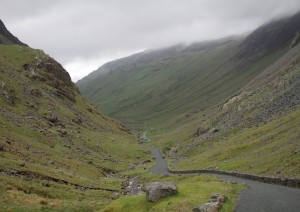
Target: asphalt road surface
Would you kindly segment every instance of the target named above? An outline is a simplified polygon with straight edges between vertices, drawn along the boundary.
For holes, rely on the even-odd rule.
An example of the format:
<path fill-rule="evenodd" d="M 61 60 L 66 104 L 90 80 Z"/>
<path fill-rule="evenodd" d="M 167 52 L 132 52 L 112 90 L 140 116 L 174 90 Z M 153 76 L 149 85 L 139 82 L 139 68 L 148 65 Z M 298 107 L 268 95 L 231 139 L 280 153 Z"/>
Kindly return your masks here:
<path fill-rule="evenodd" d="M 222 179 L 228 180 L 232 182 L 243 183 L 247 184 L 248 188 L 242 191 L 239 196 L 237 201 L 236 208 L 235 212 L 300 212 L 300 189 L 283 186 L 264 183 L 251 180 L 244 179 L 231 176 L 213 174 Z M 154 156 L 156 160 L 156 164 L 150 171 L 155 174 L 172 174 L 168 171 L 168 167 L 166 162 L 157 148 L 151 146 L 150 151 Z"/>

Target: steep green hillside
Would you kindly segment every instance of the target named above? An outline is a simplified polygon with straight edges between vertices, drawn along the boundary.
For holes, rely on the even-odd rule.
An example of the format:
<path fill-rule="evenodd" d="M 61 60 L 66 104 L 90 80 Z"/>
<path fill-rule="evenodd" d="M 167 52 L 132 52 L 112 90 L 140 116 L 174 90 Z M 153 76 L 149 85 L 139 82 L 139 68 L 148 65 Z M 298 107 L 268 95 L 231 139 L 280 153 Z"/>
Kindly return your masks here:
<path fill-rule="evenodd" d="M 164 153 L 168 156 L 170 165 L 174 169 L 184 170 L 209 168 L 213 169 L 238 171 L 263 175 L 300 177 L 300 154 L 299 156 L 300 139 L 300 44 L 292 49 L 267 69 L 259 76 L 223 104 L 192 115 L 191 117 L 181 120 L 182 126 L 164 136 L 159 144 Z"/>
<path fill-rule="evenodd" d="M 245 186 L 228 183 L 211 176 L 182 177 L 151 175 L 148 170 L 153 164 L 149 152 L 140 145 L 132 133 L 119 122 L 102 114 L 82 96 L 68 74 L 59 63 L 41 51 L 24 46 L 7 44 L 0 44 L 0 211 L 98 211 L 103 209 L 107 211 L 131 211 L 139 208 L 147 210 L 156 209 L 167 210 L 178 207 L 191 209 L 201 203 L 207 202 L 211 192 L 221 192 L 230 198 L 223 207 L 223 211 L 232 211 L 237 197 L 238 193 Z M 134 195 L 141 191 L 141 184 L 159 180 L 179 183 L 180 190 L 178 194 L 157 203 L 146 202 L 145 195 Z M 138 192 L 131 188 L 129 182 L 135 182 L 139 188 Z M 200 194 L 198 189 L 189 190 L 191 187 L 201 189 Z"/>
<path fill-rule="evenodd" d="M 211 90 L 212 93 L 218 96 L 223 94 L 217 90 L 213 91 L 209 86 L 218 76 L 212 77 L 210 73 L 206 72 L 206 68 L 210 67 L 211 72 L 222 64 L 226 63 L 233 54 L 235 47 L 235 41 L 229 41 L 224 44 L 209 50 L 201 50 L 194 52 L 190 52 L 145 63 L 140 67 L 135 67 L 129 66 L 130 70 L 111 72 L 93 80 L 86 89 L 81 90 L 84 95 L 110 115 L 117 117 L 124 121 L 130 126 L 136 127 L 143 126 L 144 121 L 148 121 L 148 125 L 154 125 L 151 121 L 155 120 L 155 124 L 167 119 L 171 119 L 191 108 L 206 107 L 207 104 L 214 102 L 216 97 L 206 94 Z M 216 63 L 210 63 L 212 59 L 216 60 Z M 228 63 L 228 67 L 233 66 L 232 63 Z M 229 88 L 230 91 L 235 88 Z M 231 53 L 226 55 L 229 51 Z"/>
<path fill-rule="evenodd" d="M 0 44 L 0 195 L 0 211 L 7 211 L 16 210 L 29 211 L 50 208 L 55 208 L 63 210 L 84 210 L 100 208 L 110 202 L 121 194 L 123 189 L 123 183 L 127 182 L 125 178 L 117 176 L 119 172 L 128 170 L 150 158 L 150 154 L 139 145 L 137 139 L 121 123 L 102 114 L 82 96 L 68 74 L 59 63 L 41 51 L 32 49 L 26 46 Z"/>
<path fill-rule="evenodd" d="M 201 169 L 205 168 L 236 171 L 266 175 L 296 177 L 300 176 L 299 136 L 300 128 L 300 71 L 299 67 L 300 53 L 300 24 L 300 13 L 291 17 L 271 22 L 260 27 L 245 38 L 236 39 L 232 38 L 186 46 L 178 46 L 166 49 L 140 53 L 127 58 L 121 59 L 107 64 L 86 78 L 78 82 L 79 87 L 84 95 L 107 113 L 121 119 L 132 128 L 140 132 L 146 131 L 151 140 L 148 145 L 158 145 L 168 159 L 170 167 L 178 170 Z"/>
<path fill-rule="evenodd" d="M 147 129 L 152 137 L 168 131 L 170 126 L 183 114 L 197 112 L 220 103 L 232 95 L 249 82 L 288 50 L 299 29 L 300 13 L 293 17 L 268 24 L 257 29 L 245 39 L 239 38 L 229 38 L 220 40 L 194 44 L 189 46 L 180 45 L 165 49 L 148 51 L 108 63 L 77 83 L 82 93 L 92 102 L 106 113 L 123 121 L 131 128 L 140 132 L 144 130 L 144 123 L 147 122 Z M 286 32 L 289 36 L 283 36 Z"/>

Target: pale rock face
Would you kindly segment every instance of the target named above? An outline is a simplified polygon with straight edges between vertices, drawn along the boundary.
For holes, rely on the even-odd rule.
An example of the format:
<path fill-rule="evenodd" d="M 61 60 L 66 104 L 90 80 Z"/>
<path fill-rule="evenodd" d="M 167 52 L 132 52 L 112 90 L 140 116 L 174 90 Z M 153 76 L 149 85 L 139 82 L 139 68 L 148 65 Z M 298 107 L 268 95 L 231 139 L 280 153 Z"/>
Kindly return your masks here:
<path fill-rule="evenodd" d="M 193 209 L 193 212 L 217 212 L 221 209 L 222 205 L 222 204 L 226 202 L 227 198 L 225 195 L 218 193 L 213 193 L 212 192 L 211 197 L 208 203 L 201 205 L 200 206 Z"/>

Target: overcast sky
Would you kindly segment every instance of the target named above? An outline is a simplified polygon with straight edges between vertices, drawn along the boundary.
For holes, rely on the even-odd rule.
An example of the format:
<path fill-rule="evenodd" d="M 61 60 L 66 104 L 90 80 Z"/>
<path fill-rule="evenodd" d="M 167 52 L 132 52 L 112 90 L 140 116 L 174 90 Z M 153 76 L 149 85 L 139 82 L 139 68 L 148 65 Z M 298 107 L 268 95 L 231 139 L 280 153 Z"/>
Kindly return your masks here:
<path fill-rule="evenodd" d="M 146 49 L 163 47 L 179 43 L 187 43 L 204 40 L 209 40 L 248 32 L 260 25 L 274 18 L 297 12 L 300 8 L 300 0 L 0 0 L 0 17 L 10 31 L 22 41 L 34 48 L 42 49 L 61 63 L 68 71 L 75 82 L 106 62 L 138 52 Z"/>

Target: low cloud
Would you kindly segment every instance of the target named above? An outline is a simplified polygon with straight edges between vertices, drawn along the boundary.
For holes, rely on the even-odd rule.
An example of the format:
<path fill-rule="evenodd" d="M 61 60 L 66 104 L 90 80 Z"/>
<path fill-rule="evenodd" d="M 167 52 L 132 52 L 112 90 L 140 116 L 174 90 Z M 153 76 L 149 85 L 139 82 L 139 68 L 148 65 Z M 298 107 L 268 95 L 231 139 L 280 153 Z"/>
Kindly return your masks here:
<path fill-rule="evenodd" d="M 295 13 L 300 7 L 300 0 L 267 0 L 263 1 L 259 0 L 229 0 L 225 1 L 213 0 L 131 0 L 91 0 L 87 1 L 73 0 L 28 0 L 24 1 L 10 0 L 0 0 L 0 10 L 1 18 L 10 30 L 14 34 L 22 41 L 35 48 L 43 49 L 60 62 L 70 73 L 74 82 L 80 79 L 106 62 L 145 49 L 163 47 L 183 42 L 187 43 L 249 32 L 261 24 L 275 18 Z"/>

